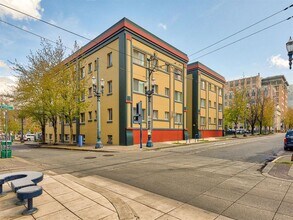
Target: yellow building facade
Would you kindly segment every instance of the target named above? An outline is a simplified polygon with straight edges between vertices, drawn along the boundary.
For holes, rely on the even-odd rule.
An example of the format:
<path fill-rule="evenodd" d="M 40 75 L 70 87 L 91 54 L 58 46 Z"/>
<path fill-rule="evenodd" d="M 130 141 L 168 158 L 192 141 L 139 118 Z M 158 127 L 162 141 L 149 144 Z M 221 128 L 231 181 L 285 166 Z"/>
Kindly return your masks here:
<path fill-rule="evenodd" d="M 225 78 L 211 69 L 199 62 L 194 62 L 196 63 L 189 64 L 187 68 L 187 113 L 187 127 L 189 136 L 195 138 L 197 134 L 201 138 L 223 136 L 223 117 L 224 105 L 223 107 Z"/>
<path fill-rule="evenodd" d="M 147 60 L 155 56 L 157 59 L 157 66 L 151 76 L 151 80 L 155 80 L 154 93 L 152 99 L 152 140 L 155 142 L 177 140 L 182 140 L 186 131 L 186 82 L 187 64 L 188 60 L 187 55 L 147 31 L 126 18 L 124 18 L 82 48 L 76 53 L 66 59 L 64 63 L 73 63 L 79 61 L 79 73 L 87 85 L 85 89 L 88 90 L 83 100 L 89 103 L 87 110 L 80 113 L 80 134 L 84 136 L 84 140 L 86 144 L 95 144 L 97 137 L 97 105 L 97 98 L 93 95 L 91 79 L 93 76 L 102 78 L 105 84 L 103 96 L 101 98 L 101 135 L 103 144 L 124 145 L 130 145 L 139 143 L 139 125 L 133 123 L 133 117 L 136 111 L 136 103 L 142 101 L 143 115 L 143 142 L 147 142 L 147 98 L 145 94 L 145 84 L 148 80 Z M 48 124 L 46 128 L 46 139 L 48 142 L 53 139 L 54 132 L 52 127 Z M 69 128 L 66 124 L 63 129 L 65 140 L 69 140 Z M 58 132 L 58 141 L 63 138 L 61 123 L 59 123 Z M 78 128 L 74 124 L 74 138 L 76 140 Z"/>

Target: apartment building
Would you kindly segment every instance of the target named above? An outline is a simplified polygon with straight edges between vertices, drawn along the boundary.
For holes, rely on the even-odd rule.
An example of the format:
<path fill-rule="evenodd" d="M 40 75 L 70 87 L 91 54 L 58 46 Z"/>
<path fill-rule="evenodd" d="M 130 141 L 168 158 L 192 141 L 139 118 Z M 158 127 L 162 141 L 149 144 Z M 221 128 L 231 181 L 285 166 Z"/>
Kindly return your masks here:
<path fill-rule="evenodd" d="M 263 88 L 264 87 L 270 86 L 273 87 L 275 90 L 275 105 L 279 107 L 280 115 L 280 123 L 278 123 L 276 130 L 281 130 L 285 129 L 283 125 L 284 122 L 283 122 L 288 106 L 288 88 L 287 88 L 289 85 L 284 75 L 278 75 L 276 76 L 275 76 L 263 78 L 261 83 Z"/>
<path fill-rule="evenodd" d="M 218 73 L 199 62 L 188 64 L 187 69 L 187 126 L 189 135 L 194 138 L 196 134 L 199 134 L 201 138 L 223 136 L 223 110 L 224 86 L 226 82 L 224 77 L 219 74 Z"/>
<path fill-rule="evenodd" d="M 110 144 L 117 145 L 130 145 L 139 143 L 139 125 L 133 123 L 133 116 L 136 110 L 136 103 L 142 101 L 143 115 L 143 142 L 146 143 L 147 139 L 147 98 L 145 94 L 145 84 L 148 80 L 147 60 L 154 56 L 157 58 L 157 67 L 150 77 L 155 82 L 154 89 L 154 94 L 152 98 L 152 140 L 155 142 L 179 140 L 183 140 L 186 130 L 186 75 L 188 58 L 187 55 L 126 18 L 124 18 L 83 47 L 77 52 L 66 59 L 64 63 L 75 63 L 80 60 L 79 67 L 82 80 L 88 80 L 88 94 L 83 97 L 83 101 L 88 101 L 90 104 L 87 110 L 80 113 L 80 132 L 84 137 L 86 144 L 95 144 L 97 137 L 97 99 L 92 93 L 91 77 L 95 76 L 97 78 L 103 79 L 105 83 L 104 94 L 101 99 L 101 121 L 101 138 L 104 145 Z M 46 135 L 47 141 L 53 140 L 53 128 L 48 125 L 46 128 Z M 66 141 L 69 139 L 69 127 L 65 125 L 64 132 Z M 61 138 L 61 125 L 58 126 L 58 142 Z M 99 72 L 96 68 L 96 62 L 99 58 Z M 76 135 L 76 127 L 74 127 L 74 135 Z"/>
<path fill-rule="evenodd" d="M 234 95 L 233 92 L 235 90 L 245 89 L 248 95 L 253 98 L 254 96 L 255 98 L 258 91 L 261 87 L 261 78 L 259 72 L 258 75 L 250 77 L 247 77 L 230 81 L 227 81 L 225 85 L 225 102 L 224 100 L 225 107 L 227 107 L 231 105 L 231 100 L 232 100 Z"/>

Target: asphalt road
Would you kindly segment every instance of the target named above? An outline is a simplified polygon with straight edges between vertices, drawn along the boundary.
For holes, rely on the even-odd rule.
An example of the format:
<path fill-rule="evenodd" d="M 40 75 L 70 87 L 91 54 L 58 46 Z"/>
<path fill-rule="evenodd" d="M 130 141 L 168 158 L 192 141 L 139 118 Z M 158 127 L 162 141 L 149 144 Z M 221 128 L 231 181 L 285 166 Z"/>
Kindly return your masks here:
<path fill-rule="evenodd" d="M 232 177 L 236 166 L 241 167 L 241 173 L 244 168 L 256 172 L 268 159 L 284 153 L 282 143 L 284 134 L 277 134 L 271 136 L 242 139 L 238 139 L 230 141 L 185 146 L 154 151 L 144 151 L 116 153 L 87 152 L 50 149 L 44 149 L 20 146 L 13 147 L 13 154 L 17 156 L 35 163 L 38 168 L 42 170 L 50 170 L 57 173 L 69 173 L 79 177 L 94 175 L 98 175 L 112 179 L 150 191 L 158 194 L 184 202 L 188 202 L 200 195 L 215 186 Z M 229 169 L 229 165 L 234 167 L 233 173 L 221 172 L 221 169 Z"/>

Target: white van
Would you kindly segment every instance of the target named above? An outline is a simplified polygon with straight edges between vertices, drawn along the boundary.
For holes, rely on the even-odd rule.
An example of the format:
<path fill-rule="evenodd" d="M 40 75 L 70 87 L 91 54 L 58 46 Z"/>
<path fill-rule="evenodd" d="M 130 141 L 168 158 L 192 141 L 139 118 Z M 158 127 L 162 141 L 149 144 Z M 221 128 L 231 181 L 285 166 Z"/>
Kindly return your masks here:
<path fill-rule="evenodd" d="M 27 141 L 34 141 L 35 139 L 35 134 L 27 134 L 24 136 L 24 140 Z"/>

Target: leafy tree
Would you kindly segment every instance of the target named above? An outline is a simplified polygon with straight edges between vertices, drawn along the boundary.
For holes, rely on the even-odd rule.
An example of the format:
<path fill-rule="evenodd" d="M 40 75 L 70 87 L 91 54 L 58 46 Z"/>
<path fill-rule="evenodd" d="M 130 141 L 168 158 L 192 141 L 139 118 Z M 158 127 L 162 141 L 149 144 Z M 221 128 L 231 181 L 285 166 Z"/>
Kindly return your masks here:
<path fill-rule="evenodd" d="M 263 123 L 263 127 L 264 125 L 266 131 L 267 131 L 267 127 L 269 127 L 269 133 L 272 126 L 273 128 L 274 122 L 275 106 L 274 100 L 269 97 L 266 98 L 266 99 L 264 111 Z"/>
<path fill-rule="evenodd" d="M 285 115 L 284 121 L 286 126 L 288 129 L 292 129 L 293 127 L 293 108 L 289 107 L 286 112 Z"/>
<path fill-rule="evenodd" d="M 87 84 L 86 79 L 80 80 L 79 77 L 79 73 L 77 65 L 72 64 L 68 67 L 59 75 L 60 77 L 59 83 L 61 84 L 60 88 L 62 88 L 60 92 L 62 99 L 62 104 L 61 104 L 63 120 L 69 125 L 70 131 L 70 137 L 69 141 L 71 145 L 73 142 L 73 123 L 79 116 L 80 112 L 84 111 L 89 105 L 89 103 L 84 101 L 79 101 L 84 98 L 81 97 L 86 95 L 85 88 Z M 79 63 L 79 61 L 76 62 Z"/>
<path fill-rule="evenodd" d="M 234 90 L 234 95 L 231 101 L 231 105 L 225 110 L 225 121 L 226 119 L 227 123 L 233 123 L 236 129 L 239 122 L 244 119 L 245 115 L 246 105 L 247 103 L 245 90 Z M 237 133 L 235 128 L 235 137 L 236 137 Z"/>
<path fill-rule="evenodd" d="M 41 40 L 41 48 L 34 53 L 32 52 L 27 56 L 28 64 L 24 65 L 16 61 L 13 63 L 13 68 L 18 74 L 18 83 L 14 91 L 14 100 L 19 109 L 39 123 L 42 130 L 42 141 L 45 142 L 45 127 L 48 119 L 54 124 L 55 144 L 57 140 L 57 124 L 56 119 L 59 113 L 57 105 L 61 102 L 58 95 L 58 83 L 52 82 L 53 76 L 59 71 L 61 66 L 60 64 L 63 58 L 64 50 L 61 40 L 59 39 L 54 47 L 45 40 Z"/>

